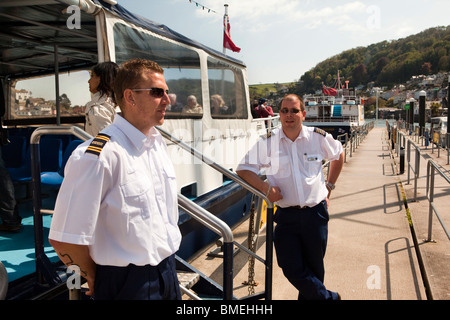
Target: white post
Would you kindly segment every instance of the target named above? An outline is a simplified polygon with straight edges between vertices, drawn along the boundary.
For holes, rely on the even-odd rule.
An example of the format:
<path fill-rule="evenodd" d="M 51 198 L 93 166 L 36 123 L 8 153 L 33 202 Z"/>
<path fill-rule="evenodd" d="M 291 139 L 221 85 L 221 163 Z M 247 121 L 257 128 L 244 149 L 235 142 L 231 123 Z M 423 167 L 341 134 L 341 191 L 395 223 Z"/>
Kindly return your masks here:
<path fill-rule="evenodd" d="M 379 90 L 377 87 L 376 92 L 376 126 L 378 122 L 378 104 L 379 94 Z"/>

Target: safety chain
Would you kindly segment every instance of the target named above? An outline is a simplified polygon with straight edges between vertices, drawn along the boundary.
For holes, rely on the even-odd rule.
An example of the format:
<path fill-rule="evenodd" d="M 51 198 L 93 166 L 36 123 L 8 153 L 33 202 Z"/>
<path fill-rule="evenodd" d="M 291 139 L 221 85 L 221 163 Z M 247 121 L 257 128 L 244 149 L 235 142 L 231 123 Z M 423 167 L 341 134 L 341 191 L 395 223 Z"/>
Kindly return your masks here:
<path fill-rule="evenodd" d="M 255 230 L 254 226 L 255 222 L 255 215 L 256 211 L 255 208 L 255 198 L 253 195 L 252 201 L 249 220 L 248 241 L 248 246 L 250 251 L 255 252 Z M 244 285 L 248 285 L 248 290 L 250 296 L 256 292 L 254 287 L 258 285 L 254 279 L 255 272 L 254 274 L 254 269 L 255 257 L 249 254 L 248 273 L 248 281 L 243 282 Z"/>

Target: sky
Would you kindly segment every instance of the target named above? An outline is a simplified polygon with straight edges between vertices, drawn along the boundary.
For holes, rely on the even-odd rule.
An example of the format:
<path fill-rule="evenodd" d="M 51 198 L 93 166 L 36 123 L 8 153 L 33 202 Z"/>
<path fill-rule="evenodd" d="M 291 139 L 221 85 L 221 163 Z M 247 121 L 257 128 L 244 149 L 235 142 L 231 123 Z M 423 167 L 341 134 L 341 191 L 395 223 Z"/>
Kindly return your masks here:
<path fill-rule="evenodd" d="M 302 75 L 324 60 L 347 50 L 361 46 L 366 46 L 386 40 L 397 40 L 420 32 L 432 27 L 449 25 L 450 0 L 411 0 L 407 1 L 389 0 L 367 1 L 361 0 L 199 0 L 117 0 L 119 4 L 131 12 L 167 26 L 173 30 L 222 53 L 224 3 L 228 4 L 228 11 L 231 27 L 231 39 L 242 50 L 238 53 L 227 50 L 226 54 L 242 61 L 247 65 L 248 84 L 282 83 L 298 81 Z M 90 98 L 87 81 L 89 75 L 72 73 L 60 77 L 61 92 L 67 93 L 71 98 L 74 105 L 84 105 Z M 47 82 L 39 80 L 24 87 L 33 92 L 33 96 L 54 99 L 46 96 L 48 86 L 54 86 L 54 80 L 51 76 Z M 85 90 L 83 95 L 70 93 L 78 89 L 71 85 L 76 82 Z"/>
<path fill-rule="evenodd" d="M 369 1 L 361 0 L 227 0 L 139 0 L 117 0 L 119 4 L 134 13 L 167 26 L 173 30 L 214 49 L 222 52 L 224 3 L 228 4 L 228 11 L 231 27 L 231 37 L 236 46 L 241 48 L 240 54 L 227 50 L 227 54 L 244 62 L 247 67 L 249 84 L 272 83 L 280 83 L 296 81 L 306 72 L 322 61 L 346 50 L 387 40 L 395 40 L 412 35 L 433 27 L 450 25 L 450 0 L 412 0 L 408 1 L 388 0 Z"/>

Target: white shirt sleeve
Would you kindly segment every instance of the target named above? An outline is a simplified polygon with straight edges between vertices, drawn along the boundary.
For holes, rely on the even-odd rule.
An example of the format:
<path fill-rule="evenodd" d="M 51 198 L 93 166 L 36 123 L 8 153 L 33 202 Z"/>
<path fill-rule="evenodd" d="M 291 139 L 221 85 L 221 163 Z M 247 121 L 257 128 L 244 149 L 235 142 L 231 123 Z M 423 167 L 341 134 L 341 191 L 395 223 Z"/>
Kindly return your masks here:
<path fill-rule="evenodd" d="M 339 141 L 334 139 L 332 135 L 331 134 L 327 134 L 325 138 L 326 139 L 321 139 L 322 146 L 322 150 L 324 150 L 324 155 L 325 159 L 327 159 L 331 161 L 339 159 L 340 155 L 343 151 L 342 143 Z"/>
<path fill-rule="evenodd" d="M 270 166 L 268 154 L 268 144 L 266 139 L 260 139 L 255 144 L 248 152 L 243 158 L 237 166 L 236 171 L 247 170 L 258 174 L 261 170 Z"/>
<path fill-rule="evenodd" d="M 89 157 L 80 157 L 80 152 L 84 152 L 84 148 L 70 158 L 66 166 L 65 175 L 55 206 L 49 237 L 50 238 L 58 241 L 82 245 L 91 245 L 95 240 L 93 237 L 99 212 L 101 200 L 105 192 L 110 180 L 108 170 L 95 156 Z"/>

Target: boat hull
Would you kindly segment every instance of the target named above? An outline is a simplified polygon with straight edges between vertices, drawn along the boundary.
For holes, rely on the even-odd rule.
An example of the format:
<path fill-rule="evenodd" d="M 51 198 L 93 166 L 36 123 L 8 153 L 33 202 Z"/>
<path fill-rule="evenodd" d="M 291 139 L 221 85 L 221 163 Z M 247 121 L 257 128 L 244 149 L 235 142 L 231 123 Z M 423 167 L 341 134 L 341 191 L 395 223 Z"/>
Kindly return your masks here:
<path fill-rule="evenodd" d="M 231 182 L 194 200 L 197 204 L 204 208 L 228 224 L 231 228 L 247 217 L 250 211 L 252 194 L 236 183 Z M 190 259 L 221 237 L 192 218 L 184 211 L 180 210 L 179 228 L 182 234 L 182 241 L 177 255 L 186 260 Z"/>

